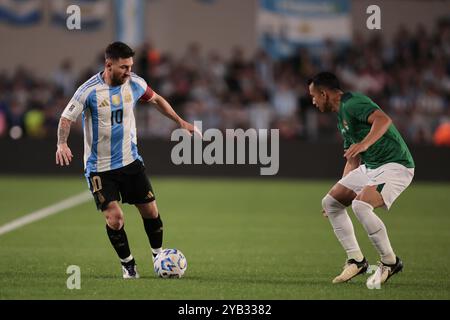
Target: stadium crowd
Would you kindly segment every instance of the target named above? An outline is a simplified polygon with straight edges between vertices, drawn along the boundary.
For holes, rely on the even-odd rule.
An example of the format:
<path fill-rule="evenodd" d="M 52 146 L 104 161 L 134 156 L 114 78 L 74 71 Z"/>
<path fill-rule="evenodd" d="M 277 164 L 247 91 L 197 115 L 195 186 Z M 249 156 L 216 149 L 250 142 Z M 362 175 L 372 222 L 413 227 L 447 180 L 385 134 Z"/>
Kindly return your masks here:
<path fill-rule="evenodd" d="M 433 32 L 427 32 L 422 26 L 411 32 L 404 28 L 399 29 L 393 40 L 388 42 L 379 35 L 366 39 L 356 34 L 350 45 L 343 47 L 328 40 L 322 50 L 313 54 L 306 48 L 299 48 L 295 54 L 281 61 L 274 61 L 262 49 L 252 57 L 246 57 L 240 48 L 234 48 L 229 60 L 213 52 L 205 54 L 200 45 L 193 43 L 186 50 L 185 54 L 180 57 L 162 53 L 148 44 L 137 50 L 134 71 L 146 79 L 150 86 L 167 99 L 177 111 L 190 121 L 203 120 L 203 128 L 278 128 L 283 139 L 326 140 L 339 140 L 334 115 L 318 113 L 312 105 L 306 83 L 308 78 L 320 70 L 330 70 L 336 72 L 340 78 L 344 89 L 362 92 L 368 95 L 392 117 L 397 127 L 410 143 L 450 145 L 450 23 L 446 21 L 438 24 Z M 23 68 L 18 68 L 13 75 L 0 74 L 0 138 L 18 138 L 22 136 L 54 138 L 61 113 L 78 86 L 103 67 L 101 55 L 95 65 L 79 74 L 73 67 L 70 60 L 64 61 L 49 79 L 39 79 Z M 139 106 L 137 113 L 139 136 L 168 137 L 175 125 L 159 115 L 155 108 Z M 79 122 L 75 130 L 82 130 Z"/>

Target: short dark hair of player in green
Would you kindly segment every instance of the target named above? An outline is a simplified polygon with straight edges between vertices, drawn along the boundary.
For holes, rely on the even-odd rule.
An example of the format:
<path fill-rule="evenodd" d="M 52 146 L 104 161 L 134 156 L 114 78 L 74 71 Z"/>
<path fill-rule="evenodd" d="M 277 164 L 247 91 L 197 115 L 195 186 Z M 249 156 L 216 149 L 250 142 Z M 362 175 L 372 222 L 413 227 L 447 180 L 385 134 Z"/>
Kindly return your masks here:
<path fill-rule="evenodd" d="M 341 90 L 338 78 L 337 79 L 336 75 L 330 72 L 321 72 L 312 78 L 308 80 L 308 85 L 312 84 L 316 87 L 324 87 L 322 88 Z"/>

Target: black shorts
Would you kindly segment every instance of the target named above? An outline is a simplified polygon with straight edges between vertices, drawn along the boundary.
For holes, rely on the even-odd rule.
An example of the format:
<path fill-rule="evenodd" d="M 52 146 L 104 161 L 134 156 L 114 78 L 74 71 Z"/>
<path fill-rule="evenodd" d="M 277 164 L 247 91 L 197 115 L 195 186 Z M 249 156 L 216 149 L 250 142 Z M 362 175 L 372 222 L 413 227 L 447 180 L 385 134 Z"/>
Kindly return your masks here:
<path fill-rule="evenodd" d="M 137 204 L 149 203 L 155 200 L 155 198 L 151 184 L 145 172 L 145 167 L 141 161 L 138 159 L 132 163 L 122 168 L 104 172 L 95 172 L 91 173 L 88 180 L 90 189 L 95 200 L 98 210 L 104 211 L 109 203 L 113 201 L 118 201 L 122 200 L 122 203 Z"/>

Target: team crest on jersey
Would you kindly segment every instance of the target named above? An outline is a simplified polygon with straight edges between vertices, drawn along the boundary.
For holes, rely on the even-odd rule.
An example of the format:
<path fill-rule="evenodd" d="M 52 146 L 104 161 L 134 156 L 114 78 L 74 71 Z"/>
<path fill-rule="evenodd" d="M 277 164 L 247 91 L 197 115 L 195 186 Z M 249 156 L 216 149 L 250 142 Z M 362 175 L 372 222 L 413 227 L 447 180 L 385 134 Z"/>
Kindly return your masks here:
<path fill-rule="evenodd" d="M 343 128 L 344 126 L 345 130 L 349 130 L 349 128 L 348 124 L 346 120 L 343 120 Z"/>
<path fill-rule="evenodd" d="M 127 103 L 131 103 L 132 100 L 131 95 L 132 94 L 128 93 L 125 95 L 124 102 Z"/>
<path fill-rule="evenodd" d="M 121 100 L 120 95 L 113 95 L 111 98 L 112 104 L 116 106 L 118 106 L 120 104 Z"/>

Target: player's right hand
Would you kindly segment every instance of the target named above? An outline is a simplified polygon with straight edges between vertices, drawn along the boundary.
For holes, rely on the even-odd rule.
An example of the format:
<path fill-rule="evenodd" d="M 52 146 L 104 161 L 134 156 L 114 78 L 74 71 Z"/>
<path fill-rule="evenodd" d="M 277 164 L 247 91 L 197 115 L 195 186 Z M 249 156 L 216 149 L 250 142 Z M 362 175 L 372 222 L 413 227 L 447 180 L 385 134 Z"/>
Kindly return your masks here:
<path fill-rule="evenodd" d="M 62 166 L 67 165 L 67 167 L 70 163 L 73 157 L 72 153 L 70 149 L 66 143 L 64 144 L 60 144 L 57 146 L 56 157 L 56 162 L 57 166 L 58 164 Z"/>

